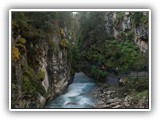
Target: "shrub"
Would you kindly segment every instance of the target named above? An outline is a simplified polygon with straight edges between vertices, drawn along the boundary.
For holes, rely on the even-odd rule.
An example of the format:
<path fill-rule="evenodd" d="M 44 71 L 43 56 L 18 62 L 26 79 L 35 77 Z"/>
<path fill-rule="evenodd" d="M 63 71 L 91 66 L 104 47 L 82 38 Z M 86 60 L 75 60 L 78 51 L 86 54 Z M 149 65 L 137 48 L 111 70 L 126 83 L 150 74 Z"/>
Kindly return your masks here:
<path fill-rule="evenodd" d="M 116 15 L 117 20 L 118 19 L 122 19 L 124 16 L 124 12 L 117 12 Z"/>
<path fill-rule="evenodd" d="M 127 32 L 127 34 L 126 39 L 129 40 L 133 40 L 134 36 L 134 34 L 131 30 L 130 32 Z"/>
<path fill-rule="evenodd" d="M 25 69 L 25 71 L 24 71 L 22 79 L 23 83 L 22 87 L 23 93 L 27 93 L 26 94 L 31 96 L 29 97 L 33 97 L 36 98 L 38 96 L 38 92 L 39 93 L 44 96 L 46 96 L 46 92 L 43 86 L 42 87 L 42 82 L 41 82 L 44 78 L 45 77 L 45 73 L 44 71 L 40 71 L 38 75 L 36 75 L 32 68 L 31 68 L 28 66 L 26 66 Z"/>
<path fill-rule="evenodd" d="M 137 100 L 144 98 L 142 97 L 148 97 L 148 90 L 145 90 L 141 92 L 134 92 L 134 99 L 138 99 Z"/>
<path fill-rule="evenodd" d="M 23 78 L 22 77 L 23 85 L 22 85 L 22 91 L 23 91 L 23 93 L 26 93 L 24 94 L 25 97 L 26 97 L 26 95 L 30 96 L 30 97 L 34 97 L 34 98 L 38 96 L 38 93 L 37 94 L 36 88 L 34 84 L 32 84 L 30 76 L 28 73 L 30 72 L 28 72 L 27 74 L 23 75 Z M 27 94 L 25 95 L 25 94 Z"/>
<path fill-rule="evenodd" d="M 94 65 L 92 65 L 90 72 L 91 76 L 94 76 L 92 77 L 98 81 L 96 82 L 104 82 L 104 81 L 107 76 L 107 72 L 102 70 L 96 66 Z"/>
<path fill-rule="evenodd" d="M 131 17 L 133 25 L 136 26 L 137 24 L 141 24 L 140 23 L 145 25 L 148 26 L 148 15 L 146 16 L 142 14 L 144 13 L 140 12 L 135 13 L 133 16 L 132 14 L 132 19 Z"/>

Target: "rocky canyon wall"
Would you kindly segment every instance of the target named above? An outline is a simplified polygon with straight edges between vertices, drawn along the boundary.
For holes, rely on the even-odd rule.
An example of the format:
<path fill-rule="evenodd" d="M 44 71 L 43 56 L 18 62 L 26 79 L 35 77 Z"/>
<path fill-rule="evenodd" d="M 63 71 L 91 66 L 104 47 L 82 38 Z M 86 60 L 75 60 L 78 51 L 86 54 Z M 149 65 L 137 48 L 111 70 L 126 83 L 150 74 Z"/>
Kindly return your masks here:
<path fill-rule="evenodd" d="M 143 53 L 147 53 L 148 51 L 148 43 L 149 35 L 148 16 L 148 12 L 107 12 L 105 15 L 105 25 L 106 33 L 108 38 L 112 38 L 117 40 L 120 41 L 124 41 L 125 39 L 130 40 L 134 40 L 134 42 L 138 45 L 140 49 Z"/>
<path fill-rule="evenodd" d="M 29 23 L 26 17 L 23 21 L 21 17 L 29 16 L 30 18 L 32 14 L 28 13 L 20 13 L 21 19 L 16 17 L 20 14 L 13 16 L 12 24 L 11 55 L 12 62 L 11 67 L 11 108 L 43 108 L 47 100 L 52 100 L 63 92 L 67 86 L 70 79 L 70 63 L 67 58 L 68 58 L 68 42 L 66 34 L 67 34 L 67 28 L 63 25 L 58 23 L 55 18 L 50 20 L 51 21 L 50 25 L 54 25 L 54 29 L 48 32 L 46 28 L 44 30 L 44 37 L 41 37 L 42 29 L 39 29 L 40 25 L 36 28 L 35 25 L 39 22 L 34 18 L 33 20 L 34 24 Z M 40 18 L 45 16 L 40 14 Z M 36 14 L 34 17 L 39 15 Z M 27 26 L 24 25 L 27 24 Z"/>

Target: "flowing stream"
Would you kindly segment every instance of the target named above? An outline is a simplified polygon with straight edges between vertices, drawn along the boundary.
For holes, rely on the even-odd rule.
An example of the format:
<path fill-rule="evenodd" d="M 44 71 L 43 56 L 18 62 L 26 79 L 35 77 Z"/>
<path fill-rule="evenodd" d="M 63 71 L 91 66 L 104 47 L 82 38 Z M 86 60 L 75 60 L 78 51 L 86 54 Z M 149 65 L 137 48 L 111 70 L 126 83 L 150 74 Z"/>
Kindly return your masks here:
<path fill-rule="evenodd" d="M 92 106 L 96 103 L 96 99 L 94 97 L 90 95 L 90 93 L 96 86 L 95 81 L 92 79 L 86 76 L 84 73 L 80 72 L 81 73 L 75 73 L 74 79 L 72 84 L 69 85 L 67 89 L 67 92 L 58 97 L 54 100 L 46 104 L 45 108 L 92 108 Z"/>

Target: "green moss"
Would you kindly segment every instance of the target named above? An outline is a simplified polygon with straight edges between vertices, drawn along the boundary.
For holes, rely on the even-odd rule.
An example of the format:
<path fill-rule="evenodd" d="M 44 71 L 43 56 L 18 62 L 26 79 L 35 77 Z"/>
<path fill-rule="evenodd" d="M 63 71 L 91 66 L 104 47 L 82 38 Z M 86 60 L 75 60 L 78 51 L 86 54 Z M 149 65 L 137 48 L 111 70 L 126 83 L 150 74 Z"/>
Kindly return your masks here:
<path fill-rule="evenodd" d="M 20 54 L 21 56 L 19 49 L 17 47 L 13 46 L 12 49 L 12 61 L 14 62 L 20 59 Z"/>
<path fill-rule="evenodd" d="M 25 38 L 21 38 L 18 42 L 24 45 L 26 43 L 26 39 Z"/>
<path fill-rule="evenodd" d="M 68 48 L 68 40 L 66 39 L 62 39 L 60 42 L 60 46 L 66 48 Z"/>
<path fill-rule="evenodd" d="M 21 54 L 26 53 L 26 49 L 25 45 L 24 45 L 20 43 L 18 44 L 16 44 L 16 46 L 19 50 L 21 53 Z"/>
<path fill-rule="evenodd" d="M 43 81 L 45 77 L 45 72 L 44 71 L 40 71 L 38 75 L 38 79 L 41 81 Z"/>
<path fill-rule="evenodd" d="M 65 37 L 65 34 L 64 29 L 60 28 L 60 33 L 62 37 Z"/>

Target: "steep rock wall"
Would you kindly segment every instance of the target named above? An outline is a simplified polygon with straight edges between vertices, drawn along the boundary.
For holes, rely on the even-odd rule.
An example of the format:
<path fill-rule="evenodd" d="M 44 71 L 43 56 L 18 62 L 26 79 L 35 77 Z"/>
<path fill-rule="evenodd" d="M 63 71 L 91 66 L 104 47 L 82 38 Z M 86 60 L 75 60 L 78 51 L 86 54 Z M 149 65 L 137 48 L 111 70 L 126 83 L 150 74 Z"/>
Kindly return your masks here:
<path fill-rule="evenodd" d="M 15 38 L 12 37 L 12 68 L 11 89 L 11 102 L 12 108 L 43 108 L 47 100 L 49 100 L 53 99 L 64 91 L 67 86 L 70 79 L 70 64 L 68 60 L 67 59 L 68 54 L 68 50 L 66 46 L 60 45 L 61 40 L 67 38 L 59 32 L 60 27 L 59 29 L 57 26 L 57 32 L 53 36 L 54 40 L 52 39 L 49 41 L 40 41 L 35 44 L 35 43 L 27 41 L 27 42 L 23 43 L 19 42 L 24 39 L 20 34 Z M 52 48 L 51 44 L 53 44 Z"/>
<path fill-rule="evenodd" d="M 107 12 L 105 15 L 105 26 L 107 37 L 108 38 L 112 38 L 117 40 L 122 41 L 126 39 L 128 40 L 132 40 L 133 37 L 134 42 L 138 45 L 140 49 L 143 53 L 147 53 L 148 51 L 148 40 L 149 34 L 148 29 L 149 31 L 148 20 L 148 13 L 146 12 L 137 13 L 135 12 Z"/>

